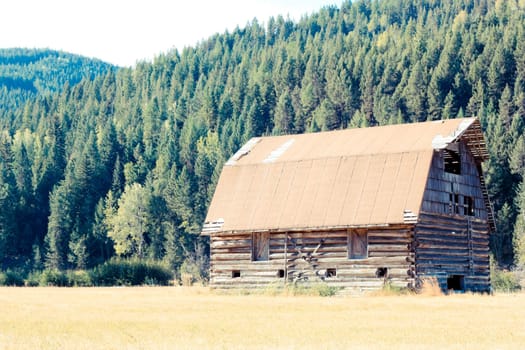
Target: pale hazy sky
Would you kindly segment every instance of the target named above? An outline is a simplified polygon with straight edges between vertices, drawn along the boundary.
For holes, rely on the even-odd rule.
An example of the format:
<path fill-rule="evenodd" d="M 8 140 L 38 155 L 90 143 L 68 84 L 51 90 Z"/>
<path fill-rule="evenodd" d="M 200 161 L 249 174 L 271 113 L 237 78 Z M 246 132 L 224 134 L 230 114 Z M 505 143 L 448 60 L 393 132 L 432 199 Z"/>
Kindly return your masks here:
<path fill-rule="evenodd" d="M 0 4 L 0 48 L 22 47 L 35 48 L 49 48 L 98 58 L 111 63 L 126 66 L 132 66 L 139 60 L 145 59 L 150 60 L 161 52 L 166 52 L 173 48 L 181 50 L 186 46 L 193 46 L 198 42 L 214 34 L 234 29 L 237 25 L 244 28 L 246 23 L 256 17 L 260 23 L 266 23 L 270 16 L 284 15 L 297 20 L 303 15 L 315 12 L 325 5 L 335 5 L 339 8 L 343 0 L 186 0 L 182 1 L 158 0 L 6 0 Z"/>

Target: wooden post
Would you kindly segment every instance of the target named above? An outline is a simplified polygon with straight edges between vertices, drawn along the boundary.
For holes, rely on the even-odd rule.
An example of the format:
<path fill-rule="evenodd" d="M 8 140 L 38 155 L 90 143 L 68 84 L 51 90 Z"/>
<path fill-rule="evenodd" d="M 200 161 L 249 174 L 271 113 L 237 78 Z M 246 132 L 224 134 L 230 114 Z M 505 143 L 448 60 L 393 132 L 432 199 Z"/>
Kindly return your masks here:
<path fill-rule="evenodd" d="M 287 258 L 287 246 L 288 236 L 288 232 L 285 232 L 284 252 L 284 277 L 285 279 L 284 284 L 287 285 L 288 276 L 287 265 L 288 265 Z"/>
<path fill-rule="evenodd" d="M 474 274 L 473 268 L 474 269 L 473 247 L 473 243 L 472 230 L 471 220 L 470 216 L 467 216 L 467 237 L 469 264 L 469 270 L 470 276 Z"/>

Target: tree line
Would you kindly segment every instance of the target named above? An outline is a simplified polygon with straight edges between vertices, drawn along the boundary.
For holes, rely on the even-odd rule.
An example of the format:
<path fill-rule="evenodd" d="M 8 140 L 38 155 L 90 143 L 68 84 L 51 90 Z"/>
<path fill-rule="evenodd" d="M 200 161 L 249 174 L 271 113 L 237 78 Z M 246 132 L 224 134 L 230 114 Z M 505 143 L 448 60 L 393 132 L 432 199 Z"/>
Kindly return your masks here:
<path fill-rule="evenodd" d="M 496 261 L 504 266 L 525 264 L 525 189 L 522 184 L 525 165 L 525 141 L 523 135 L 525 112 L 525 2 L 512 0 L 409 1 L 405 0 L 361 0 L 343 2 L 340 7 L 329 6 L 296 22 L 282 17 L 270 18 L 265 26 L 254 20 L 242 28 L 216 35 L 180 52 L 176 50 L 157 56 L 153 62 L 139 62 L 134 68 L 110 69 L 72 85 L 66 84 L 61 92 L 35 95 L 21 106 L 4 111 L 0 120 L 0 254 L 3 266 L 27 266 L 32 269 L 84 269 L 99 265 L 116 256 L 163 261 L 175 270 L 190 266 L 205 267 L 208 242 L 198 235 L 223 164 L 249 137 L 272 134 L 297 133 L 471 116 L 481 118 L 491 158 L 485 168 L 487 183 L 496 214 L 498 232 L 492 236 L 491 249 Z"/>

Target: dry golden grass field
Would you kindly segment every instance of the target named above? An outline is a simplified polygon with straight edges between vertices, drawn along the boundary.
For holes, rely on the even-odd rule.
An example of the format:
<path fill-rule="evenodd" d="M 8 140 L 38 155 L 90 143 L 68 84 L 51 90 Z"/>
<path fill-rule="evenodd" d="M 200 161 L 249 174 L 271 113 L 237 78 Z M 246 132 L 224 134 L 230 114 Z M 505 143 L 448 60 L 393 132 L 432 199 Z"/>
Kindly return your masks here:
<path fill-rule="evenodd" d="M 137 288 L 0 288 L 0 349 L 402 349 L 525 349 L 525 294 L 487 296 L 480 295 L 425 296 L 421 295 L 345 297 L 330 297 L 250 295 L 225 295 L 197 287 L 141 287 Z"/>

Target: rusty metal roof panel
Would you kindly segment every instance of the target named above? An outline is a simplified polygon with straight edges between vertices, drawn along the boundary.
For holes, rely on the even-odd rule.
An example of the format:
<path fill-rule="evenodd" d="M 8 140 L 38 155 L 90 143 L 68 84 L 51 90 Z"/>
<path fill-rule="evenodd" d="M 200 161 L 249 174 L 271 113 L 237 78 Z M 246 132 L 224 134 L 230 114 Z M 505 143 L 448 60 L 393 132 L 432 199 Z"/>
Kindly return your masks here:
<path fill-rule="evenodd" d="M 322 175 L 320 176 L 316 185 L 317 188 L 315 198 L 312 204 L 312 207 L 308 221 L 309 227 L 323 227 L 327 216 L 327 211 L 330 209 L 329 204 L 333 195 L 336 198 L 340 197 L 336 194 L 334 195 L 334 189 L 337 187 L 336 180 L 340 166 L 341 160 L 340 158 L 326 158 Z M 327 190 L 320 190 L 325 189 Z"/>
<path fill-rule="evenodd" d="M 294 227 L 295 218 L 298 214 L 298 208 L 301 204 L 301 200 L 304 192 L 310 189 L 305 188 L 312 168 L 312 161 L 310 160 L 296 162 L 297 164 L 293 180 L 286 192 L 287 192 L 287 196 L 285 199 L 285 204 L 278 223 L 278 228 L 290 228 Z"/>
<path fill-rule="evenodd" d="M 272 193 L 272 201 L 267 208 L 267 214 L 265 219 L 265 223 L 262 227 L 270 229 L 274 229 L 277 228 L 287 202 L 288 195 L 294 179 L 297 166 L 297 163 L 281 163 L 280 173 L 275 173 L 275 175 L 280 174 L 279 176 L 270 188 L 263 190 Z M 276 163 L 273 167 L 277 167 Z"/>
<path fill-rule="evenodd" d="M 387 220 L 388 214 L 390 210 L 390 206 L 396 183 L 400 165 L 401 154 L 388 154 L 385 158 L 383 167 L 381 170 L 381 177 L 378 182 L 374 206 L 375 210 L 371 214 L 369 221 L 372 222 L 388 222 Z"/>
<path fill-rule="evenodd" d="M 327 192 L 327 186 L 331 186 L 331 184 L 327 183 L 322 179 L 325 177 L 326 163 L 327 159 L 317 159 L 312 161 L 305 188 L 300 198 L 297 198 L 298 207 L 296 209 L 297 214 L 294 221 L 293 226 L 306 225 L 312 228 L 312 214 L 314 210 L 317 196 L 319 192 Z"/>
<path fill-rule="evenodd" d="M 353 174 L 356 167 L 356 157 L 346 157 L 344 158 L 336 158 L 338 162 L 337 170 L 337 174 L 334 180 L 326 194 L 330 199 L 325 205 L 324 209 L 325 213 L 324 226 L 328 226 L 331 223 L 339 223 L 345 206 L 350 204 L 347 202 L 348 194 Z"/>

